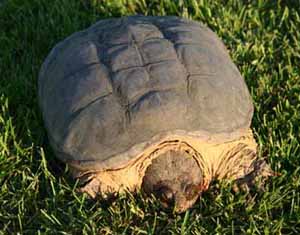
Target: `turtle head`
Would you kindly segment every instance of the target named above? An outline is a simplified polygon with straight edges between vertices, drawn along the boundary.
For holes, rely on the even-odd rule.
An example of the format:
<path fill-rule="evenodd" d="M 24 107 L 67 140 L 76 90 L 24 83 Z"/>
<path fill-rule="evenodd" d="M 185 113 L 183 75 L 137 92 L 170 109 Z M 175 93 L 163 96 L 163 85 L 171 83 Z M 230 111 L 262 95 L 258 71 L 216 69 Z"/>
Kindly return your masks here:
<path fill-rule="evenodd" d="M 202 172 L 196 160 L 186 152 L 170 150 L 155 158 L 146 170 L 143 180 L 142 187 L 143 191 L 150 195 L 152 194 L 159 199 L 163 207 L 167 208 L 171 208 L 175 210 L 175 212 L 179 213 L 183 212 L 189 208 L 192 207 L 203 190 L 202 186 L 203 182 Z"/>

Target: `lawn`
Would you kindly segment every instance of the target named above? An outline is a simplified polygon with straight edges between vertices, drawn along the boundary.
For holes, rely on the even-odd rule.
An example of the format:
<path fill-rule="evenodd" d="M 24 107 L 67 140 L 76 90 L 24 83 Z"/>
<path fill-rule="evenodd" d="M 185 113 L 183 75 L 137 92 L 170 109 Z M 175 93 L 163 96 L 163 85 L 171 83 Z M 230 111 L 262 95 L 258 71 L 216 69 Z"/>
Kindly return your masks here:
<path fill-rule="evenodd" d="M 203 0 L 115 0 L 111 1 L 89 0 L 5 0 L 0 2 L 0 186 L 0 234 L 300 234 L 300 41 L 300 1 L 286 0 L 279 1 Z M 77 183 L 68 176 L 68 167 L 56 159 L 49 145 L 38 104 L 37 95 L 37 80 L 40 66 L 52 47 L 58 42 L 72 33 L 85 28 L 100 19 L 134 14 L 157 15 L 177 15 L 201 21 L 215 31 L 224 42 L 233 60 L 241 71 L 251 92 L 255 106 L 255 112 L 252 124 L 260 149 L 259 153 L 268 160 L 273 170 L 282 174 L 271 179 L 267 182 L 264 190 L 254 190 L 250 193 L 242 192 L 232 193 L 231 186 L 217 181 L 196 204 L 194 208 L 181 215 L 169 214 L 161 210 L 154 199 L 144 199 L 139 195 L 122 195 L 115 201 L 109 203 L 89 200 L 86 196 L 76 193 Z"/>

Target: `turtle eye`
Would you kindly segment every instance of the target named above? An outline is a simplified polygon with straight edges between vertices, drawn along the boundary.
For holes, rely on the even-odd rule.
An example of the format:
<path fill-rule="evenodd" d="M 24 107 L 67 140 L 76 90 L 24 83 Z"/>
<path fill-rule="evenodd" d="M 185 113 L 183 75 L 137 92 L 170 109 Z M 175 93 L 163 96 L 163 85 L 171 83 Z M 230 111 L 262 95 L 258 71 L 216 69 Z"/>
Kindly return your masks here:
<path fill-rule="evenodd" d="M 163 186 L 159 187 L 156 191 L 156 195 L 161 201 L 163 203 L 168 204 L 166 205 L 171 206 L 173 204 L 174 200 L 174 195 L 171 189 L 170 189 L 166 186 Z"/>
<path fill-rule="evenodd" d="M 189 200 L 190 200 L 196 197 L 199 193 L 199 187 L 198 189 L 197 185 L 192 184 L 188 184 L 185 188 L 184 190 L 186 198 Z"/>

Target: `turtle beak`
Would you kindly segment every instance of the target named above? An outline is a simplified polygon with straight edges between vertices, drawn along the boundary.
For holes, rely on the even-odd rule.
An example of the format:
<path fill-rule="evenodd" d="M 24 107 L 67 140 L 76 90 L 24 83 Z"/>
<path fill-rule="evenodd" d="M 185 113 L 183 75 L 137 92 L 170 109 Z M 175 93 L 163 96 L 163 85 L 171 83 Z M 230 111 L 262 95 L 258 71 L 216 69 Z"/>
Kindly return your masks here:
<path fill-rule="evenodd" d="M 197 200 L 200 194 L 199 194 L 193 198 L 194 199 L 189 200 L 181 193 L 176 193 L 175 198 L 174 212 L 179 214 L 184 212 L 193 206 Z"/>
<path fill-rule="evenodd" d="M 175 196 L 174 197 L 174 211 L 177 213 L 181 213 L 192 207 L 195 203 L 203 191 L 207 190 L 207 185 L 206 185 L 201 182 L 201 183 L 197 185 L 193 184 L 183 184 L 182 190 L 176 192 Z"/>

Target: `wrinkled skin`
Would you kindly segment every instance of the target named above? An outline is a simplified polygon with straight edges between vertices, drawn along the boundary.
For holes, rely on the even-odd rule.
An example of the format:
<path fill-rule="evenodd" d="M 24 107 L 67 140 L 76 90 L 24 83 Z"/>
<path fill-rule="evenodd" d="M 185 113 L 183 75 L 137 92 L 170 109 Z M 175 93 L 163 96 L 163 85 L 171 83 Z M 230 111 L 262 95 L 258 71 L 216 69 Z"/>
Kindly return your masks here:
<path fill-rule="evenodd" d="M 181 213 L 193 206 L 203 189 L 202 185 L 203 181 L 201 170 L 195 159 L 186 152 L 174 151 L 169 151 L 154 159 L 151 164 L 147 169 L 144 176 L 142 186 L 143 191 L 150 195 L 152 194 L 159 199 L 163 207 L 171 209 L 178 213 Z"/>

